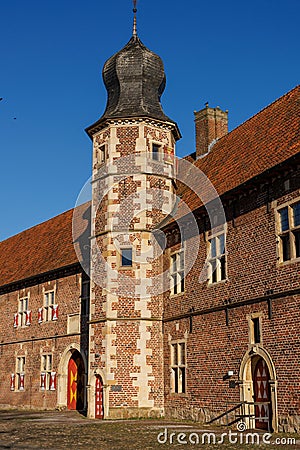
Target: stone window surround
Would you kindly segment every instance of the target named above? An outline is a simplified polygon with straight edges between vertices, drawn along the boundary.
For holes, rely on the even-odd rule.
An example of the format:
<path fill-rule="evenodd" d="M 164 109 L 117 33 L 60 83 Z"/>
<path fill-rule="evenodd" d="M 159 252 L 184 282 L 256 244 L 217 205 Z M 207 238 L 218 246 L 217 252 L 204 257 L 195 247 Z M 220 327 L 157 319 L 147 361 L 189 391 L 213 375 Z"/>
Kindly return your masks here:
<path fill-rule="evenodd" d="M 183 338 L 184 339 L 172 340 L 169 341 L 170 355 L 170 393 L 173 395 L 186 396 L 187 392 L 187 339 Z M 178 364 L 179 347 L 184 344 L 184 364 Z M 184 384 L 180 389 L 179 376 L 179 372 L 176 373 L 175 369 L 179 369 L 184 370 Z M 176 344 L 177 348 L 177 359 L 175 362 L 173 359 L 173 348 Z M 176 392 L 175 387 L 175 376 L 177 376 L 177 391 L 181 390 L 183 392 Z"/>
<path fill-rule="evenodd" d="M 107 142 L 103 142 L 101 143 L 95 142 L 95 167 L 93 167 L 97 169 L 99 168 L 107 162 L 108 158 L 108 144 Z"/>
<path fill-rule="evenodd" d="M 24 383 L 25 376 L 25 372 L 26 356 L 22 355 L 23 356 L 17 356 L 16 359 L 16 381 L 17 385 L 15 390 L 20 392 L 25 390 Z M 21 387 L 21 376 L 23 376 L 23 387 Z"/>
<path fill-rule="evenodd" d="M 134 270 L 136 266 L 135 257 L 135 249 L 133 245 L 124 243 L 125 244 L 121 244 L 117 250 L 117 256 L 118 266 L 118 270 L 125 270 L 123 271 L 130 270 Z M 122 250 L 126 249 L 131 249 L 132 251 L 132 263 L 131 265 L 123 266 L 122 263 Z"/>
<path fill-rule="evenodd" d="M 159 141 L 154 140 L 150 140 L 150 156 L 153 161 L 159 162 L 163 162 L 164 158 L 164 154 L 163 149 L 165 144 Z M 158 153 L 157 151 L 158 157 L 159 158 L 153 158 L 153 147 L 156 146 L 158 147 Z"/>
<path fill-rule="evenodd" d="M 258 312 L 247 315 L 248 324 L 249 338 L 249 348 L 250 348 L 257 345 L 262 346 L 263 342 L 262 323 L 263 316 L 263 312 Z M 258 319 L 259 321 L 259 328 L 260 342 L 255 342 L 254 325 L 253 319 Z"/>
<path fill-rule="evenodd" d="M 207 243 L 207 266 L 208 272 L 207 281 L 209 286 L 219 284 L 217 283 L 222 283 L 228 280 L 227 263 L 227 255 L 228 257 L 227 248 L 227 235 L 226 228 L 222 227 L 217 231 L 207 231 L 205 234 L 205 239 Z M 211 253 L 211 240 L 215 238 L 220 238 L 218 237 L 224 234 L 224 246 L 223 253 L 220 253 L 216 247 L 216 256 L 211 258 L 210 251 Z M 213 281 L 212 275 L 211 264 L 212 260 L 216 260 L 216 281 Z M 221 257 L 224 257 L 224 262 L 225 266 L 224 268 L 225 272 L 225 276 L 226 277 L 222 278 L 220 261 Z"/>
<path fill-rule="evenodd" d="M 170 274 L 169 272 L 170 278 L 170 296 L 173 297 L 183 295 L 185 291 L 185 248 L 183 243 L 180 248 L 178 250 L 170 252 L 170 257 L 169 262 L 170 260 Z M 183 289 L 181 289 L 181 282 L 176 286 L 180 286 L 180 291 L 176 293 L 172 292 L 174 288 L 172 281 L 172 277 L 176 274 L 180 273 L 183 272 Z M 178 254 L 183 253 L 183 268 L 180 267 L 180 269 L 175 271 L 172 270 L 172 257 L 176 255 L 180 255 Z"/>
<path fill-rule="evenodd" d="M 18 326 L 21 327 L 25 327 L 26 325 L 27 311 L 28 313 L 29 307 L 30 292 L 28 291 L 26 295 L 24 292 L 24 295 L 20 297 L 19 295 L 18 298 L 18 313 L 19 319 Z M 26 308 L 24 308 L 24 301 L 26 301 Z"/>
<path fill-rule="evenodd" d="M 53 354 L 50 352 L 43 352 L 41 355 L 41 373 L 45 373 L 46 375 L 45 386 L 45 390 L 50 390 L 50 380 L 53 364 Z M 44 366 L 43 361 L 45 359 L 46 359 L 46 363 Z M 50 360 L 50 364 L 49 362 Z"/>
<path fill-rule="evenodd" d="M 294 199 L 286 202 L 275 208 L 275 222 L 277 241 L 276 239 L 277 247 L 277 261 L 279 265 L 284 265 L 299 261 L 300 257 L 296 257 L 296 253 L 294 237 L 293 232 L 295 230 L 300 230 L 300 226 L 293 227 L 293 220 L 292 207 L 296 204 L 300 202 L 300 197 L 297 197 Z M 288 207 L 288 212 L 289 226 L 288 230 L 281 232 L 280 210 Z M 289 237 L 290 254 L 290 258 L 284 261 L 283 258 L 283 253 L 281 236 L 288 235 Z"/>
<path fill-rule="evenodd" d="M 47 289 L 43 288 L 43 322 L 51 322 L 52 320 L 52 310 L 54 305 L 56 305 L 56 287 L 51 288 L 53 289 L 45 290 Z M 46 295 L 52 293 L 53 293 L 53 303 L 46 305 Z"/>

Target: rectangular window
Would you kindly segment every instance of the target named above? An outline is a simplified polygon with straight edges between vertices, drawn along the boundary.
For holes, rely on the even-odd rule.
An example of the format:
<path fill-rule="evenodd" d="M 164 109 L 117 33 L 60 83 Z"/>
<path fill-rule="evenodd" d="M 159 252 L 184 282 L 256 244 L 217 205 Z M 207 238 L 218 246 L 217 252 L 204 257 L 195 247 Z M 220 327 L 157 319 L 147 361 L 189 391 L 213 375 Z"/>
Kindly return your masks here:
<path fill-rule="evenodd" d="M 25 356 L 21 356 L 16 358 L 16 367 L 17 389 L 20 391 L 24 390 L 25 386 Z"/>
<path fill-rule="evenodd" d="M 25 326 L 27 321 L 28 302 L 28 297 L 24 297 L 19 299 L 19 305 L 18 310 L 19 318 L 18 325 L 21 326 Z"/>
<path fill-rule="evenodd" d="M 180 342 L 178 343 L 172 343 L 171 346 L 171 391 L 174 393 L 186 393 L 186 346 L 185 342 Z"/>
<path fill-rule="evenodd" d="M 90 280 L 86 280 L 82 282 L 81 304 L 81 315 L 88 315 L 88 309 L 90 294 Z"/>
<path fill-rule="evenodd" d="M 208 238 L 208 257 L 209 279 L 209 283 L 215 283 L 226 279 L 226 261 L 225 238 L 225 233 L 222 233 L 216 236 Z"/>
<path fill-rule="evenodd" d="M 44 321 L 49 321 L 53 320 L 54 312 L 56 306 L 55 303 L 55 295 L 54 291 L 49 291 L 44 294 L 44 318 L 43 316 Z"/>
<path fill-rule="evenodd" d="M 181 249 L 181 250 L 171 255 L 170 260 L 170 267 L 171 287 L 171 295 L 175 295 L 184 292 L 184 249 Z"/>
<path fill-rule="evenodd" d="M 249 330 L 250 344 L 260 344 L 262 341 L 262 316 L 258 313 L 259 314 L 256 313 L 249 317 L 248 316 Z"/>
<path fill-rule="evenodd" d="M 152 159 L 158 161 L 160 160 L 161 156 L 161 146 L 157 144 L 152 144 Z"/>
<path fill-rule="evenodd" d="M 278 236 L 279 254 L 279 258 L 280 262 L 283 262 L 295 259 L 300 257 L 300 202 L 299 201 L 290 204 L 278 210 Z"/>
<path fill-rule="evenodd" d="M 41 389 L 46 390 L 50 390 L 51 386 L 51 382 L 52 362 L 52 354 L 43 354 L 41 358 Z"/>
<path fill-rule="evenodd" d="M 104 164 L 106 161 L 106 147 L 105 145 L 101 145 L 99 148 L 99 154 L 100 164 Z"/>
<path fill-rule="evenodd" d="M 129 248 L 125 248 L 121 249 L 121 266 L 126 267 L 131 267 L 132 265 L 132 249 L 130 246 Z"/>
<path fill-rule="evenodd" d="M 253 333 L 254 343 L 259 343 L 261 342 L 260 331 L 260 320 L 257 316 L 257 318 L 253 318 L 252 321 L 253 329 Z"/>

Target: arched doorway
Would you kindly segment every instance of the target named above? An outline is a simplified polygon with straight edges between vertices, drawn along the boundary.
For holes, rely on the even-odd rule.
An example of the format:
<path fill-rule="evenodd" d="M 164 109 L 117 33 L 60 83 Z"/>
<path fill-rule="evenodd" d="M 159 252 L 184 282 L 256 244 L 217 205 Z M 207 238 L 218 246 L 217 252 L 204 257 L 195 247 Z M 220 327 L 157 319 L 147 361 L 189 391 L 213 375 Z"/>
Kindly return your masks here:
<path fill-rule="evenodd" d="M 95 418 L 99 419 L 103 419 L 104 414 L 103 401 L 103 383 L 102 379 L 100 375 L 97 375 L 95 381 Z"/>
<path fill-rule="evenodd" d="M 270 377 L 269 371 L 266 362 L 262 357 L 253 360 L 253 383 L 254 399 L 255 407 L 254 405 L 255 415 L 255 428 L 267 430 L 270 430 L 272 426 L 271 416 L 272 416 L 271 400 Z"/>
<path fill-rule="evenodd" d="M 275 367 L 269 354 L 266 350 L 259 346 L 255 346 L 246 352 L 242 360 L 239 373 L 240 387 L 240 401 L 245 403 L 246 416 L 244 420 L 248 429 L 255 428 L 278 432 L 277 395 L 277 381 Z"/>
<path fill-rule="evenodd" d="M 72 354 L 69 360 L 68 365 L 68 370 L 67 393 L 67 405 L 68 409 L 73 410 L 84 410 L 84 398 L 85 380 L 85 376 L 84 363 L 81 355 L 76 349 Z"/>

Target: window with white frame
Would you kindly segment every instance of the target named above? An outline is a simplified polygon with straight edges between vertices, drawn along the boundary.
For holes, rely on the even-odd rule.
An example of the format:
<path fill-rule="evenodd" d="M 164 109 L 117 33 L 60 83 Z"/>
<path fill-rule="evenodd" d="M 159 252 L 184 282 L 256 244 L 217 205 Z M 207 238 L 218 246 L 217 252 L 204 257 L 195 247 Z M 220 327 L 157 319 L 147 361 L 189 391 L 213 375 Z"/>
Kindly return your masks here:
<path fill-rule="evenodd" d="M 298 201 L 289 204 L 277 210 L 278 226 L 279 261 L 283 262 L 295 259 L 300 257 L 300 202 Z"/>
<path fill-rule="evenodd" d="M 208 238 L 208 268 L 209 276 L 208 278 L 210 283 L 215 283 L 226 279 L 226 253 L 225 244 L 226 246 L 225 232 L 221 232 L 220 234 Z"/>
<path fill-rule="evenodd" d="M 175 343 L 171 343 L 171 393 L 186 393 L 186 346 L 185 342 L 177 342 Z"/>
<path fill-rule="evenodd" d="M 43 312 L 44 318 L 43 316 L 43 321 L 48 321 L 57 320 L 58 307 L 55 302 L 55 293 L 53 289 L 52 291 L 44 292 L 44 308 Z"/>
<path fill-rule="evenodd" d="M 175 295 L 184 292 L 184 249 L 182 248 L 181 250 L 170 255 L 170 269 L 171 285 L 170 287 L 171 295 Z"/>
<path fill-rule="evenodd" d="M 18 310 L 18 314 L 19 318 L 18 323 L 19 326 L 25 326 L 27 322 L 28 308 L 28 297 L 24 297 L 19 299 Z"/>
<path fill-rule="evenodd" d="M 16 358 L 16 366 L 17 390 L 21 391 L 25 389 L 25 356 L 20 356 Z"/>
<path fill-rule="evenodd" d="M 44 390 L 50 390 L 51 386 L 51 382 L 52 364 L 52 354 L 43 354 L 41 357 L 41 389 Z"/>

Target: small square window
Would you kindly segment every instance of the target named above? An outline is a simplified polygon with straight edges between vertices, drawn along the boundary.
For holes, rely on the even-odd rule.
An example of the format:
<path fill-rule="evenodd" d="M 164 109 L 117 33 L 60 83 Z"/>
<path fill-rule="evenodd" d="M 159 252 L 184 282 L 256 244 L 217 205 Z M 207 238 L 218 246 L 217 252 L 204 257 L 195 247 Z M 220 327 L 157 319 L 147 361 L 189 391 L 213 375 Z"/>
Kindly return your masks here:
<path fill-rule="evenodd" d="M 132 265 L 132 248 L 124 248 L 122 249 L 121 250 L 121 265 L 124 267 L 131 267 Z"/>

